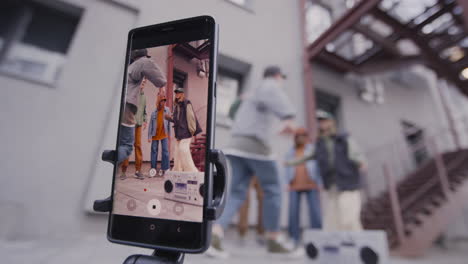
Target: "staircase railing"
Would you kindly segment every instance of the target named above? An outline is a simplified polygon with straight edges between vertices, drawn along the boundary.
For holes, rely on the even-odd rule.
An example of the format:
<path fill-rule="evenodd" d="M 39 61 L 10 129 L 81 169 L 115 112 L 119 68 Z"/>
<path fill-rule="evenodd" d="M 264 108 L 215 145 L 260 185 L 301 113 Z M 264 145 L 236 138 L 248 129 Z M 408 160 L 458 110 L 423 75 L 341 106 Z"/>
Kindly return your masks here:
<path fill-rule="evenodd" d="M 461 146 L 456 146 L 451 128 L 443 127 L 436 129 L 424 129 L 426 136 L 420 141 L 410 146 L 403 137 L 390 141 L 375 148 L 369 150 L 365 152 L 369 166 L 364 185 L 364 191 L 367 197 L 373 197 L 388 189 L 385 174 L 382 168 L 385 165 L 388 169 L 388 173 L 393 177 L 396 182 L 400 181 L 430 160 L 435 159 L 442 153 L 450 152 L 462 148 L 468 149 L 468 116 L 464 116 L 456 119 L 454 123 Z M 425 159 L 418 161 L 414 160 L 418 153 L 423 156 L 426 155 Z M 445 164 L 437 162 L 438 172 L 443 173 L 442 166 Z"/>
<path fill-rule="evenodd" d="M 421 141 L 411 145 L 406 144 L 404 139 L 383 145 L 378 151 L 374 150 L 368 153 L 369 161 L 369 169 L 367 179 L 366 190 L 367 198 L 374 197 L 378 194 L 383 192 L 387 192 L 390 205 L 391 217 L 397 242 L 402 242 L 408 230 L 405 230 L 404 214 L 420 201 L 432 190 L 440 188 L 445 199 L 449 198 L 451 192 L 450 187 L 449 172 L 456 169 L 464 162 L 466 157 L 459 157 L 449 160 L 448 164 L 442 153 L 448 153 L 465 148 L 468 149 L 468 116 L 455 120 L 457 133 L 448 128 L 442 128 L 432 132 L 429 136 L 425 136 Z M 409 177 L 413 176 L 417 169 L 421 170 L 425 168 L 428 170 L 428 175 L 435 175 L 431 172 L 436 172 L 436 177 L 428 177 L 426 181 L 419 186 L 409 195 L 402 197 L 399 193 L 399 183 L 404 181 L 405 177 Z M 424 160 L 416 160 L 416 153 L 426 157 Z M 459 136 L 458 140 L 454 140 L 453 135 Z M 453 142 L 461 142 L 458 146 Z M 370 190 L 372 186 L 375 190 Z M 377 183 L 381 184 L 379 187 Z"/>

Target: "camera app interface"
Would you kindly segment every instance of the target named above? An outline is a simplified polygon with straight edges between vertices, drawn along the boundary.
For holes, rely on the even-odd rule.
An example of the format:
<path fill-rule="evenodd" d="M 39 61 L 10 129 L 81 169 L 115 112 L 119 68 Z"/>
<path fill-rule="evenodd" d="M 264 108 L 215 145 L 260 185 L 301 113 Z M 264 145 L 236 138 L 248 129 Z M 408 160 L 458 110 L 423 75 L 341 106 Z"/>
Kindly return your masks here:
<path fill-rule="evenodd" d="M 113 214 L 196 222 L 202 222 L 203 207 L 203 191 L 205 162 L 208 97 L 210 43 L 208 39 L 188 42 L 142 49 L 131 50 L 130 61 L 127 70 L 127 81 L 124 110 L 121 115 L 118 145 L 118 162 L 115 177 Z"/>

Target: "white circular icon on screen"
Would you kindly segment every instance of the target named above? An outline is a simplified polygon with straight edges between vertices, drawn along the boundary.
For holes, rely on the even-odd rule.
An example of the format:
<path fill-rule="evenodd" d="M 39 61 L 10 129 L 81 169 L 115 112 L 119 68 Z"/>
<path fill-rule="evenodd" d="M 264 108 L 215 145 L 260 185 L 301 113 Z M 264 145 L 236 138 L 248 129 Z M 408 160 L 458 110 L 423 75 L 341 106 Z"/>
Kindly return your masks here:
<path fill-rule="evenodd" d="M 151 168 L 149 172 L 150 177 L 155 177 L 157 172 L 156 169 L 152 168 Z"/>
<path fill-rule="evenodd" d="M 177 215 L 179 216 L 183 214 L 184 212 L 184 207 L 182 203 L 176 203 L 173 208 L 173 212 Z"/>
<path fill-rule="evenodd" d="M 133 199 L 131 199 L 127 201 L 127 209 L 130 211 L 134 211 L 136 209 L 137 205 L 135 200 Z"/>
<path fill-rule="evenodd" d="M 159 200 L 157 199 L 152 199 L 148 202 L 147 207 L 148 213 L 154 216 L 156 216 L 160 214 L 161 210 L 161 204 Z"/>

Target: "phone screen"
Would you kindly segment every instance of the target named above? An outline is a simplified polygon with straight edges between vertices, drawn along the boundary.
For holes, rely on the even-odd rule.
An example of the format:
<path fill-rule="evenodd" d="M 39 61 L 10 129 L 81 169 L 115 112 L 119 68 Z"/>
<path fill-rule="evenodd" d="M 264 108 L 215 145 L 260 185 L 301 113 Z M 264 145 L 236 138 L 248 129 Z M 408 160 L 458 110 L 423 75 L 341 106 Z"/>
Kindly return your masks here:
<path fill-rule="evenodd" d="M 122 101 L 117 148 L 117 163 L 114 176 L 112 218 L 114 219 L 112 231 L 119 239 L 154 244 L 169 245 L 162 238 L 162 232 L 171 225 L 167 220 L 179 223 L 177 231 L 190 229 L 191 234 L 202 228 L 193 224 L 203 222 L 205 184 L 206 152 L 211 146 L 210 132 L 211 120 L 210 84 L 212 80 L 210 70 L 213 40 L 209 38 L 198 38 L 187 40 L 180 36 L 173 39 L 165 36 L 161 42 L 157 37 L 136 39 L 138 35 L 134 33 L 129 46 L 125 88 Z M 140 236 L 134 235 L 126 236 L 128 229 L 141 232 Z M 148 239 L 150 232 L 155 234 Z"/>

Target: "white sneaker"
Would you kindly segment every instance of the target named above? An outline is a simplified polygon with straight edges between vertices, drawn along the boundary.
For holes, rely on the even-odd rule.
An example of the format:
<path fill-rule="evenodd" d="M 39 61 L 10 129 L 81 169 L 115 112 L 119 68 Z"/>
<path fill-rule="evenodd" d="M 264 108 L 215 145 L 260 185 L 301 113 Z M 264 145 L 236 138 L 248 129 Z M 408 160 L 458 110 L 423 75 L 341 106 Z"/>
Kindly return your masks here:
<path fill-rule="evenodd" d="M 211 245 L 205 253 L 208 256 L 213 258 L 226 259 L 230 256 L 229 255 L 228 252 L 225 251 L 222 245 L 222 237 L 214 233 L 212 233 Z"/>
<path fill-rule="evenodd" d="M 152 168 L 149 170 L 149 177 L 151 178 L 155 177 L 157 173 L 156 169 Z"/>
<path fill-rule="evenodd" d="M 205 253 L 205 255 L 211 258 L 220 259 L 228 259 L 229 257 L 229 253 L 225 251 L 221 251 L 216 249 L 212 246 L 210 246 Z"/>
<path fill-rule="evenodd" d="M 279 236 L 276 240 L 270 239 L 269 238 L 266 242 L 268 255 L 275 257 L 278 257 L 286 259 L 296 259 L 301 258 L 305 256 L 305 251 L 302 247 L 296 248 L 294 248 L 293 244 L 282 236 Z"/>

